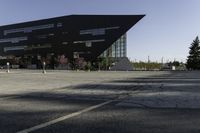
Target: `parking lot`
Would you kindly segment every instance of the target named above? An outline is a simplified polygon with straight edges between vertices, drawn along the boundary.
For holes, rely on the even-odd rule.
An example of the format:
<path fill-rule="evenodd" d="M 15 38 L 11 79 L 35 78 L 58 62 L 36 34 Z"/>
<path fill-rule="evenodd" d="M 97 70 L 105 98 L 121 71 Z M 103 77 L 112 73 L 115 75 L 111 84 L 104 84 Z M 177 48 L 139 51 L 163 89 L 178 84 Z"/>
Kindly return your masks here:
<path fill-rule="evenodd" d="M 200 72 L 197 71 L 193 72 L 182 71 L 178 72 L 174 71 L 149 71 L 117 72 L 103 72 L 66 71 L 62 70 L 58 71 L 47 71 L 46 75 L 39 70 L 12 70 L 8 73 L 1 69 L 0 74 L 0 133 L 11 133 L 15 132 L 22 133 L 32 132 L 37 133 L 55 133 L 59 132 L 74 133 L 134 133 L 157 133 L 161 132 L 166 133 L 179 132 L 186 133 L 190 132 L 195 133 L 200 132 L 200 83 Z"/>

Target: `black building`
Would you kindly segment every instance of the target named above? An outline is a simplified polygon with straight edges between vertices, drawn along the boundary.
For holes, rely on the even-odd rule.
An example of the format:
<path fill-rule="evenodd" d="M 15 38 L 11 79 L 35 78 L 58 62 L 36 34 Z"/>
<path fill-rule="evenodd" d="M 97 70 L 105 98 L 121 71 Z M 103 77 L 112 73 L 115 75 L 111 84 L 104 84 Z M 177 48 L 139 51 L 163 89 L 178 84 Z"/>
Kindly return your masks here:
<path fill-rule="evenodd" d="M 30 66 L 35 67 L 41 67 L 41 62 L 45 61 L 49 66 L 53 66 L 61 64 L 66 64 L 74 62 L 77 58 L 86 61 L 92 61 L 96 59 L 107 49 L 130 29 L 134 25 L 141 19 L 145 16 L 143 15 L 71 15 L 69 16 L 65 16 L 47 19 L 29 22 L 22 23 L 3 26 L 0 27 L 0 59 L 1 65 L 5 64 L 5 60 L 10 61 L 14 65 L 19 65 L 22 67 L 26 67 Z"/>

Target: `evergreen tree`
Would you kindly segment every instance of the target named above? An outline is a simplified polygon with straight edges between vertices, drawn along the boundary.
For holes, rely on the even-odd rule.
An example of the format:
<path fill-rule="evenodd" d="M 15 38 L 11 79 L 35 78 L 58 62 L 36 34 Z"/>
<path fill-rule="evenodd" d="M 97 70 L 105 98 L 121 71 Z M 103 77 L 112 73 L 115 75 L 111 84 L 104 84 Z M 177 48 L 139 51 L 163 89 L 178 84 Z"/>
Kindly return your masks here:
<path fill-rule="evenodd" d="M 189 55 L 187 61 L 187 68 L 191 70 L 191 69 L 194 70 L 200 70 L 200 42 L 198 36 L 197 36 L 189 48 L 190 48 Z"/>

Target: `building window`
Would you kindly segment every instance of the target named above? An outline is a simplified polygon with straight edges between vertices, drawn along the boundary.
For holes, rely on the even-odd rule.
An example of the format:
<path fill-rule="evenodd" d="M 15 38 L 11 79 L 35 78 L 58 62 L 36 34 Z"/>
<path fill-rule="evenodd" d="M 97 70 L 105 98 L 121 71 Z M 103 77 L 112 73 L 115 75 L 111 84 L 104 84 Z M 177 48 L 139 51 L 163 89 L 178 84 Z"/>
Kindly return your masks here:
<path fill-rule="evenodd" d="M 104 39 L 100 39 L 98 40 L 92 40 L 80 41 L 76 41 L 72 42 L 75 44 L 80 43 L 86 43 L 84 44 L 89 43 L 104 42 L 106 40 Z"/>
<path fill-rule="evenodd" d="M 13 47 L 4 47 L 4 52 L 12 51 L 23 50 L 28 46 L 15 46 Z"/>
<path fill-rule="evenodd" d="M 67 42 L 62 42 L 62 45 L 67 45 L 69 43 Z"/>
<path fill-rule="evenodd" d="M 49 33 L 48 36 L 54 36 L 56 34 L 52 33 Z"/>
<path fill-rule="evenodd" d="M 62 23 L 57 23 L 57 27 L 62 27 L 63 26 Z"/>
<path fill-rule="evenodd" d="M 36 38 L 41 39 L 46 39 L 46 38 L 56 35 L 54 33 L 50 33 L 48 34 L 40 35 L 36 36 Z"/>
<path fill-rule="evenodd" d="M 86 47 L 92 47 L 92 42 L 86 42 Z"/>
<path fill-rule="evenodd" d="M 105 29 L 92 29 L 90 30 L 82 30 L 80 31 L 80 35 L 92 34 L 94 36 L 101 35 L 105 35 Z"/>
<path fill-rule="evenodd" d="M 94 36 L 103 35 L 105 35 L 106 31 L 106 30 L 119 29 L 119 27 L 108 27 L 106 28 L 99 28 L 95 29 L 83 30 L 80 31 L 80 35 L 85 35 L 90 34 Z"/>
<path fill-rule="evenodd" d="M 15 37 L 17 38 L 12 38 L 0 39 L 0 43 L 5 43 L 9 42 L 13 43 L 17 43 L 21 41 L 25 41 L 29 39 L 26 37 Z"/>
<path fill-rule="evenodd" d="M 42 49 L 51 48 L 53 46 L 49 43 L 48 43 L 41 45 L 42 44 L 31 45 L 25 48 L 25 50 L 29 50 L 38 49 Z"/>
<path fill-rule="evenodd" d="M 47 37 L 47 35 L 40 35 L 36 37 L 39 39 L 46 39 Z"/>
<path fill-rule="evenodd" d="M 6 35 L 12 33 L 16 33 L 21 32 L 28 33 L 33 31 L 34 30 L 38 30 L 45 29 L 54 28 L 54 24 L 45 24 L 47 25 L 43 25 L 28 27 L 14 29 L 4 30 L 4 35 Z"/>

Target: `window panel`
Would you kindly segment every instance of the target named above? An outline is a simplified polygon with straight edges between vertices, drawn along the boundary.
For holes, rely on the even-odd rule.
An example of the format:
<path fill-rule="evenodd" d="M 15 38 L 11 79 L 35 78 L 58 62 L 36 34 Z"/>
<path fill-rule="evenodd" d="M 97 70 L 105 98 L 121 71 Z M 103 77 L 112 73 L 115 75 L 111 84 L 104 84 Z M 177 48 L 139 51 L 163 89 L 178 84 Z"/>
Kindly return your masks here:
<path fill-rule="evenodd" d="M 94 36 L 101 35 L 105 35 L 106 31 L 106 30 L 119 29 L 119 27 L 108 27 L 106 28 L 99 28 L 86 30 L 82 30 L 80 31 L 80 35 L 85 35 L 90 34 Z"/>
<path fill-rule="evenodd" d="M 0 43 L 5 43 L 9 42 L 13 43 L 17 43 L 21 41 L 25 41 L 29 39 L 26 37 L 15 37 L 17 38 L 12 38 L 0 39 Z"/>
<path fill-rule="evenodd" d="M 47 29 L 55 27 L 54 26 L 54 24 L 45 24 L 47 25 L 42 25 L 29 27 L 21 28 L 14 29 L 4 30 L 4 35 L 6 35 L 12 33 L 24 32 L 25 33 L 32 32 L 34 30 Z"/>

